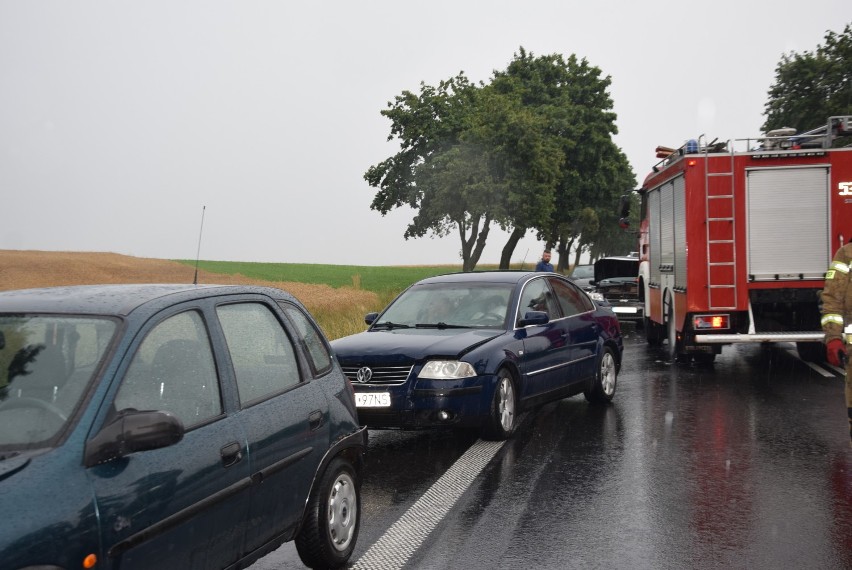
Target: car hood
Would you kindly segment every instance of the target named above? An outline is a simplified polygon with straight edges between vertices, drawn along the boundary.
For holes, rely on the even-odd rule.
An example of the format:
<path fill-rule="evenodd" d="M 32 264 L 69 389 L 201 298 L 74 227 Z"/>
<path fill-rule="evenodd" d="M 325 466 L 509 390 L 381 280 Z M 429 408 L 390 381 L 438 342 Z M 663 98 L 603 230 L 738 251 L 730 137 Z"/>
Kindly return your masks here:
<path fill-rule="evenodd" d="M 634 258 L 603 258 L 594 263 L 595 282 L 599 285 L 601 281 L 618 277 L 632 278 L 635 279 L 638 275 L 639 260 Z"/>
<path fill-rule="evenodd" d="M 398 329 L 394 330 L 375 330 L 367 331 L 332 341 L 331 345 L 341 364 L 354 363 L 366 363 L 380 359 L 385 360 L 414 361 L 428 357 L 441 356 L 457 358 L 480 345 L 506 333 L 504 330 L 462 329 Z"/>

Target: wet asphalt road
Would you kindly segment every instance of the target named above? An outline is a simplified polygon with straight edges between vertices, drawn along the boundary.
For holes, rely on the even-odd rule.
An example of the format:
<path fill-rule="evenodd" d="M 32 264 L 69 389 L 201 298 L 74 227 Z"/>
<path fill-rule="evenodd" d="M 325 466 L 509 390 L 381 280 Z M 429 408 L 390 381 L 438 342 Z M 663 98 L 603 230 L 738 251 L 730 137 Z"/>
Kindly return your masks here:
<path fill-rule="evenodd" d="M 499 569 L 532 568 L 852 568 L 852 452 L 848 437 L 841 371 L 808 365 L 798 359 L 792 345 L 725 347 L 712 367 L 667 363 L 660 353 L 648 348 L 632 325 L 625 325 L 625 362 L 612 406 L 592 407 L 580 396 L 549 404 L 523 416 L 521 428 L 509 442 L 487 446 L 470 435 L 451 432 L 371 431 L 367 474 L 362 491 L 363 515 L 361 534 L 351 563 L 358 568 Z M 254 564 L 252 570 L 303 568 L 292 542 Z M 469 461 L 475 451 L 487 454 L 481 468 Z M 459 483 L 457 473 L 470 473 L 470 483 Z"/>

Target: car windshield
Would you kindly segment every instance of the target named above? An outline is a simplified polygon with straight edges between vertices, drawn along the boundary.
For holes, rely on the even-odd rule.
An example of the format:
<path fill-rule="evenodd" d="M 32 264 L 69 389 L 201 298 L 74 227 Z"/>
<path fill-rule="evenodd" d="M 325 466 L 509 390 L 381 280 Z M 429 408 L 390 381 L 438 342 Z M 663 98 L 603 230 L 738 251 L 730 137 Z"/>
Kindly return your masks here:
<path fill-rule="evenodd" d="M 373 326 L 373 328 L 394 328 L 398 327 L 439 328 L 504 328 L 512 286 L 507 284 L 499 284 L 472 282 L 470 283 L 436 283 L 416 285 L 405 291 L 390 305 Z"/>
<path fill-rule="evenodd" d="M 594 265 L 580 265 L 575 267 L 571 275 L 574 279 L 586 279 L 594 277 Z"/>
<path fill-rule="evenodd" d="M 39 315 L 0 315 L 0 449 L 7 450 L 23 449 L 47 446 L 61 433 L 85 393 L 86 388 L 104 356 L 116 329 L 116 321 L 106 318 Z"/>

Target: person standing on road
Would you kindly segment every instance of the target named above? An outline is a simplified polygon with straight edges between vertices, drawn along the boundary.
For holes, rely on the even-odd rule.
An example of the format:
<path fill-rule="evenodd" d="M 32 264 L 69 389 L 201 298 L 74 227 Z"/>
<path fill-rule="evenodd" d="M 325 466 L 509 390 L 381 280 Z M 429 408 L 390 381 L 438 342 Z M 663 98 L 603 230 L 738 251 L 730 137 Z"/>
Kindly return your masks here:
<path fill-rule="evenodd" d="M 549 249 L 545 249 L 540 260 L 535 267 L 535 271 L 540 272 L 554 272 L 554 267 L 550 262 L 551 256 L 551 252 Z"/>
<path fill-rule="evenodd" d="M 850 286 L 850 268 L 852 268 L 852 242 L 837 250 L 825 276 L 825 284 L 822 294 L 821 325 L 825 335 L 826 354 L 828 362 L 835 366 L 844 366 L 846 370 L 845 393 L 850 430 L 850 445 L 852 445 L 852 364 L 847 357 L 846 343 L 852 340 L 852 286 Z"/>

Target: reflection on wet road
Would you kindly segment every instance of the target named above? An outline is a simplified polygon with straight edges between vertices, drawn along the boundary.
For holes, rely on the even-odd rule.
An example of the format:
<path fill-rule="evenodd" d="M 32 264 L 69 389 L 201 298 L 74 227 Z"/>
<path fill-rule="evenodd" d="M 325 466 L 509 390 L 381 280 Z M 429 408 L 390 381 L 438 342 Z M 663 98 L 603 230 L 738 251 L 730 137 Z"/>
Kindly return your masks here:
<path fill-rule="evenodd" d="M 383 567 L 434 568 L 852 568 L 852 452 L 848 439 L 842 377 L 836 370 L 811 368 L 784 347 L 727 346 L 713 367 L 670 364 L 646 346 L 632 328 L 625 326 L 628 338 L 625 362 L 613 406 L 589 407 L 581 396 L 550 404 L 526 416 L 515 438 L 505 443 L 405 563 Z M 449 432 L 371 432 L 368 475 L 363 488 L 364 521 L 353 563 L 358 561 L 474 443 L 473 436 Z M 301 568 L 298 558 L 287 544 L 252 568 Z"/>

